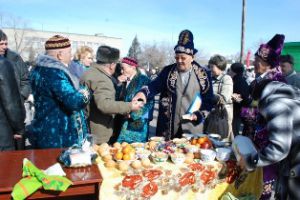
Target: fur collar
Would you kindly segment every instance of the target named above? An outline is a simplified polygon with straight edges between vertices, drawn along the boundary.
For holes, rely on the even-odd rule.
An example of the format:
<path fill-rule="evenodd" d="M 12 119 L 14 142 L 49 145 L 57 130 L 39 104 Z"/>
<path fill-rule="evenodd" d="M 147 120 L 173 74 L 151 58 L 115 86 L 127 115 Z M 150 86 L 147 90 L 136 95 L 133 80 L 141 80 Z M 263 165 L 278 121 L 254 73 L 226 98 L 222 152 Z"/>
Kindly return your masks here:
<path fill-rule="evenodd" d="M 52 68 L 62 70 L 71 81 L 74 87 L 78 90 L 79 88 L 79 81 L 75 76 L 71 74 L 68 68 L 62 63 L 50 56 L 46 55 L 38 55 L 36 62 L 38 67 Z"/>

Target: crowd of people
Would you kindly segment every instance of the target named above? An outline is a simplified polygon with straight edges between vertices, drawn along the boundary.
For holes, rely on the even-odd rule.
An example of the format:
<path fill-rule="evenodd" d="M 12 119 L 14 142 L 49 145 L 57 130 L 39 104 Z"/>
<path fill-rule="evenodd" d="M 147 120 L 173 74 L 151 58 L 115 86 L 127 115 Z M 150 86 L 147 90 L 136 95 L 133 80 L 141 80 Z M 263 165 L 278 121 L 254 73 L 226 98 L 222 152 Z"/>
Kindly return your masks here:
<path fill-rule="evenodd" d="M 98 48 L 93 63 L 94 51 L 88 46 L 79 47 L 72 61 L 71 43 L 68 38 L 58 35 L 49 38 L 45 43 L 45 54 L 37 57 L 35 64 L 29 75 L 27 66 L 19 55 L 8 48 L 8 39 L 5 33 L 0 29 L 0 97 L 1 101 L 0 112 L 0 151 L 23 149 L 25 138 L 33 148 L 62 148 L 81 143 L 87 135 L 91 134 L 95 144 L 121 142 L 147 142 L 149 134 L 149 123 L 152 119 L 154 97 L 159 94 L 159 108 L 156 131 L 156 136 L 163 136 L 168 140 L 180 137 L 185 133 L 195 134 L 204 132 L 203 127 L 204 122 L 209 119 L 208 115 L 221 104 L 227 113 L 226 124 L 229 130 L 221 137 L 231 142 L 236 135 L 242 134 L 250 138 L 259 150 L 257 167 L 264 167 L 264 190 L 261 199 L 269 199 L 275 182 L 276 184 L 276 199 L 300 199 L 300 195 L 296 188 L 300 185 L 299 134 L 300 114 L 300 78 L 293 68 L 294 62 L 292 55 L 281 55 L 285 36 L 277 34 L 267 43 L 260 46 L 255 55 L 254 65 L 255 79 L 250 83 L 245 67 L 242 63 L 233 63 L 228 70 L 225 56 L 215 55 L 210 58 L 207 66 L 202 66 L 194 60 L 197 50 L 194 46 L 193 35 L 190 30 L 183 30 L 179 35 L 178 41 L 174 48 L 176 62 L 164 67 L 160 72 L 151 78 L 141 72 L 137 59 L 130 57 L 120 58 L 120 51 L 115 48 L 103 45 Z M 25 126 L 25 112 L 24 103 L 32 93 L 34 101 L 35 114 L 31 123 Z M 244 160 L 238 160 L 243 167 Z"/>

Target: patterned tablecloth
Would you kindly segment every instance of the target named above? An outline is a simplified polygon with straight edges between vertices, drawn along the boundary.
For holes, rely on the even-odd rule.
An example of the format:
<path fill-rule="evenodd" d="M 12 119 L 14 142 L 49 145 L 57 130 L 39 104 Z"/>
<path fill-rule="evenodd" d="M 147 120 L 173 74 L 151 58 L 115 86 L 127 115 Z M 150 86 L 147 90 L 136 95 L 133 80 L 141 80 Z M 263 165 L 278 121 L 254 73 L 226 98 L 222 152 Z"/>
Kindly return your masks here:
<path fill-rule="evenodd" d="M 158 199 L 160 200 L 167 199 L 165 200 L 186 199 L 217 200 L 221 198 L 225 193 L 229 192 L 237 197 L 249 194 L 253 195 L 258 199 L 262 191 L 263 184 L 262 179 L 262 169 L 258 168 L 255 172 L 249 173 L 245 181 L 236 189 L 233 183 L 229 184 L 225 182 L 221 182 L 217 184 L 214 188 L 208 188 L 203 191 L 199 191 L 195 192 L 191 190 L 177 192 L 174 190 L 168 191 L 168 194 L 163 194 L 160 190 L 150 199 Z M 115 186 L 121 183 L 124 177 L 119 170 L 114 168 L 110 169 L 105 167 L 103 162 L 100 158 L 99 161 L 98 166 L 103 177 L 103 181 L 100 190 L 100 199 L 127 199 L 124 193 L 122 194 L 118 193 Z M 159 164 L 154 164 L 154 168 L 164 169 L 171 170 L 173 175 L 179 172 L 184 166 L 186 169 L 187 165 L 186 164 L 176 165 L 171 162 L 167 162 Z"/>

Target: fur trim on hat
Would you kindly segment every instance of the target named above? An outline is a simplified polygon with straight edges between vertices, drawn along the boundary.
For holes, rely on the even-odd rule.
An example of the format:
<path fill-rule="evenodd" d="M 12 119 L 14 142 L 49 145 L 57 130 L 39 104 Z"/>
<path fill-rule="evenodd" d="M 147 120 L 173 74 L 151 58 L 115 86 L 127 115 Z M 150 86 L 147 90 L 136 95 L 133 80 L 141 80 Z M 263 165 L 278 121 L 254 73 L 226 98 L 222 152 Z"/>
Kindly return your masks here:
<path fill-rule="evenodd" d="M 117 63 L 120 57 L 120 51 L 118 49 L 107 46 L 100 46 L 97 51 L 96 58 L 98 64 L 116 63 Z"/>
<path fill-rule="evenodd" d="M 194 48 L 193 37 L 193 35 L 191 31 L 187 30 L 183 30 L 179 35 L 178 43 L 177 44 L 174 48 L 175 53 L 184 53 L 190 55 L 194 55 L 196 54 L 198 50 Z"/>

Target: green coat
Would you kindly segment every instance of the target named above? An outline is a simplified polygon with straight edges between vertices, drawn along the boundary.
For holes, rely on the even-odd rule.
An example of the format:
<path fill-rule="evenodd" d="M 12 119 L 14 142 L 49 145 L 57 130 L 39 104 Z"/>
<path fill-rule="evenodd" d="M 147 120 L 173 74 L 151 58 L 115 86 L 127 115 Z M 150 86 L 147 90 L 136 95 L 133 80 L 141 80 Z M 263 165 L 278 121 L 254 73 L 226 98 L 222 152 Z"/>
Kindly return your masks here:
<path fill-rule="evenodd" d="M 94 143 L 99 144 L 105 142 L 107 142 L 112 135 L 113 131 L 113 122 L 115 114 L 128 114 L 131 110 L 129 102 L 117 101 L 115 99 L 116 93 L 114 85 L 112 81 L 112 77 L 103 70 L 104 66 L 94 63 L 90 68 L 90 69 L 86 71 L 82 77 L 82 81 L 89 87 L 92 93 L 92 98 L 88 107 L 88 117 L 92 135 L 93 133 Z"/>

